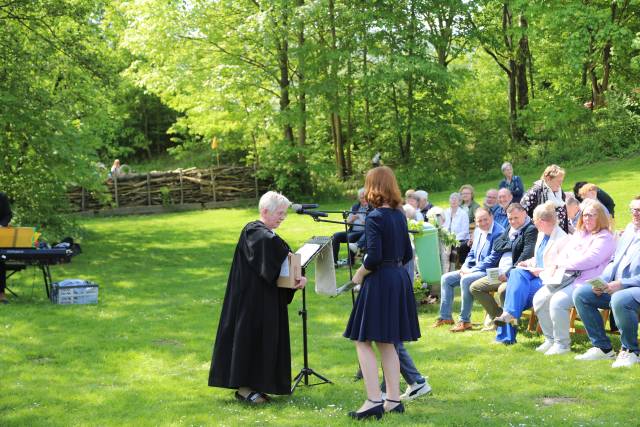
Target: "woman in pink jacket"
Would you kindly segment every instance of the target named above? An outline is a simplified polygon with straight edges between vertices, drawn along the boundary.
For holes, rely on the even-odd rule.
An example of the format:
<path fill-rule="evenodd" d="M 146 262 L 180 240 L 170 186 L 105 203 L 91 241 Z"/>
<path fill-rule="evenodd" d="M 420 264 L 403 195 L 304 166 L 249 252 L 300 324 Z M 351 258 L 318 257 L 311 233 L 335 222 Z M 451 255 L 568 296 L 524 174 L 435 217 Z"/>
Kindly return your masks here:
<path fill-rule="evenodd" d="M 576 226 L 576 230 L 558 256 L 557 267 L 552 267 L 552 271 L 544 271 L 541 276 L 545 285 L 534 296 L 533 305 L 545 338 L 544 343 L 535 350 L 548 355 L 556 355 L 570 352 L 570 343 L 569 326 L 570 310 L 573 306 L 572 293 L 576 287 L 585 285 L 586 281 L 600 275 L 603 270 L 610 260 L 615 250 L 615 239 L 609 228 L 609 218 L 603 205 L 596 200 L 585 200 L 582 207 L 583 213 Z M 553 281 L 548 279 L 554 273 L 556 268 L 564 268 L 567 274 L 577 274 L 576 279 L 570 284 L 560 289 L 553 285 Z"/>

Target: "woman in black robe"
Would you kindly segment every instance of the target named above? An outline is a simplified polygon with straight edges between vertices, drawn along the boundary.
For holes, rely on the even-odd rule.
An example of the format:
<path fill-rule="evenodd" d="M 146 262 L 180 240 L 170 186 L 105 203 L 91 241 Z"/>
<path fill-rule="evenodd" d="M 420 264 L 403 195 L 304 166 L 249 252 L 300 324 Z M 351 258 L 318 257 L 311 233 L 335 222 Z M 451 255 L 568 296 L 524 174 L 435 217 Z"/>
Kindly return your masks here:
<path fill-rule="evenodd" d="M 280 274 L 281 267 L 291 250 L 285 241 L 273 232 L 284 220 L 290 203 L 284 195 L 269 191 L 262 196 L 259 203 L 260 219 L 247 224 L 242 231 L 235 252 L 228 280 L 215 343 L 208 382 L 209 386 L 237 389 L 236 398 L 249 403 L 264 403 L 269 401 L 267 394 L 291 394 L 291 358 L 287 306 L 292 300 L 295 290 L 277 287 L 276 281 Z M 296 285 L 297 289 L 305 287 L 306 278 L 302 277 Z"/>

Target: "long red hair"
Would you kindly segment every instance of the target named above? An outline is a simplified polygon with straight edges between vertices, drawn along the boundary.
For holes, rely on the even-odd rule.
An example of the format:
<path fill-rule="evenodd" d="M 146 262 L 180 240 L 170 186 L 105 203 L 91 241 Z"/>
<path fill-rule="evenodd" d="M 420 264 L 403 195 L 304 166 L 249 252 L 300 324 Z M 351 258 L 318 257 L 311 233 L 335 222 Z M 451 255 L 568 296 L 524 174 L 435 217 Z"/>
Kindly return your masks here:
<path fill-rule="evenodd" d="M 381 206 L 387 204 L 394 209 L 398 208 L 402 203 L 402 199 L 395 175 L 389 167 L 381 166 L 369 170 L 365 179 L 365 196 L 367 200 L 372 206 L 376 208 Z"/>

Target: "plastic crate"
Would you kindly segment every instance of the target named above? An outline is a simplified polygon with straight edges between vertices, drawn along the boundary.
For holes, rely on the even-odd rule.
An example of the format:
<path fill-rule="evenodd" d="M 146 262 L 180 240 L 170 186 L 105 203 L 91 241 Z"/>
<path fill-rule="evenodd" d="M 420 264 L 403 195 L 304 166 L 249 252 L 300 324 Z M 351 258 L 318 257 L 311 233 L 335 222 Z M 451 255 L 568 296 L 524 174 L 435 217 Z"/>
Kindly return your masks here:
<path fill-rule="evenodd" d="M 59 282 L 52 283 L 51 295 L 50 295 L 52 303 L 61 304 L 98 304 L 98 292 L 99 286 L 95 283 L 90 281 L 79 279 L 67 279 Z"/>

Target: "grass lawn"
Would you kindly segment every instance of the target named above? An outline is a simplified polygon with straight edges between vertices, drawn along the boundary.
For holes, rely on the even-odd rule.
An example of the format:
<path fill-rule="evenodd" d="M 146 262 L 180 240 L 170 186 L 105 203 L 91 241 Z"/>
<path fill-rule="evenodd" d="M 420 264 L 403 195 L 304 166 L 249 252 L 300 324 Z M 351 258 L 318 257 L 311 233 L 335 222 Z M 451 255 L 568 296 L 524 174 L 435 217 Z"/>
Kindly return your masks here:
<path fill-rule="evenodd" d="M 354 345 L 341 336 L 352 305 L 349 295 L 331 299 L 314 294 L 312 280 L 308 291 L 310 367 L 331 379 L 335 384 L 299 388 L 293 396 L 277 398 L 275 404 L 252 409 L 234 401 L 233 391 L 206 387 L 213 341 L 232 255 L 240 229 L 257 215 L 252 209 L 222 209 L 175 214 L 84 220 L 88 232 L 82 244 L 84 252 L 69 265 L 52 267 L 54 279 L 78 277 L 96 281 L 100 286 L 100 303 L 93 306 L 54 306 L 45 299 L 40 276 L 28 269 L 9 285 L 21 296 L 0 309 L 0 426 L 138 425 L 350 425 L 346 413 L 360 405 L 364 397 L 363 384 L 352 379 L 357 367 Z M 612 370 L 609 362 L 575 362 L 572 356 L 589 348 L 586 336 L 574 337 L 571 355 L 548 358 L 532 350 L 543 341 L 540 336 L 521 333 L 515 346 L 491 345 L 493 335 L 474 331 L 456 335 L 429 326 L 437 317 L 437 307 L 429 306 L 420 308 L 421 340 L 407 346 L 421 372 L 429 378 L 434 394 L 408 404 L 406 415 L 388 416 L 381 423 L 392 425 L 636 425 L 640 368 Z M 616 199 L 619 229 L 629 221 L 628 200 L 640 190 L 639 158 L 568 171 L 567 183 L 590 178 Z M 307 216 L 291 215 L 278 232 L 295 248 L 312 235 L 329 235 L 338 229 L 328 224 L 315 223 Z M 301 303 L 298 295 L 289 308 L 293 374 L 302 368 L 301 322 L 297 313 Z M 432 194 L 432 200 L 442 205 L 449 192 Z M 472 321 L 480 322 L 484 314 L 476 303 Z M 346 282 L 347 270 L 340 269 L 338 283 Z M 536 177 L 523 176 L 526 186 Z M 619 348 L 619 339 L 614 336 L 614 347 Z M 459 292 L 454 310 L 459 311 Z M 479 191 L 495 184 L 484 183 Z"/>

